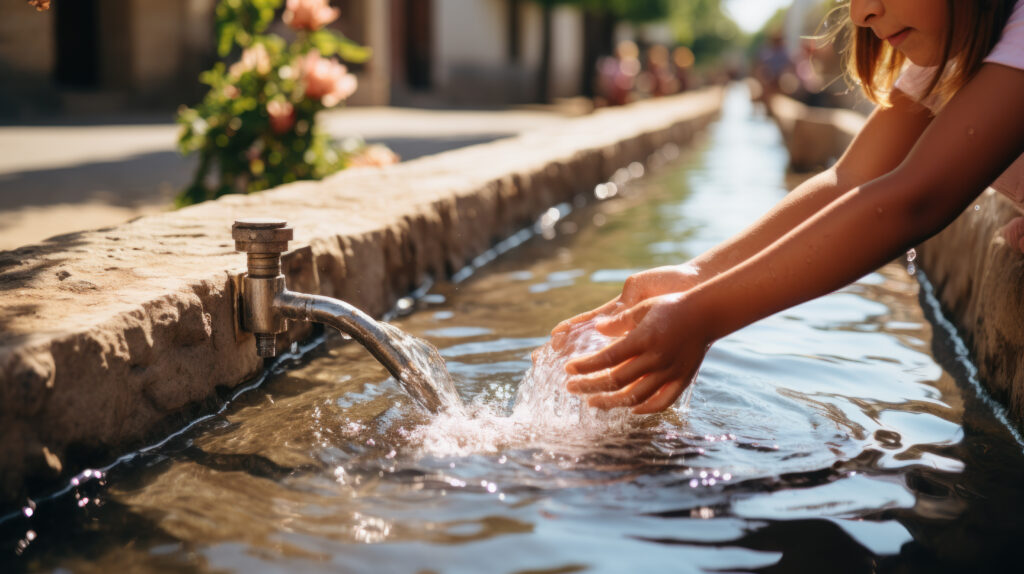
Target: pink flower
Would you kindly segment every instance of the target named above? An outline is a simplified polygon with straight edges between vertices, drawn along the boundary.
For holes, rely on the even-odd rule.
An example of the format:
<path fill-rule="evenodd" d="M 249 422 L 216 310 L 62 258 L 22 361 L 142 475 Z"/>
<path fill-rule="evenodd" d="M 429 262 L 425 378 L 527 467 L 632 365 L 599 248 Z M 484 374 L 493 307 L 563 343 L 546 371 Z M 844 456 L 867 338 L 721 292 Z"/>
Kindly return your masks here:
<path fill-rule="evenodd" d="M 350 74 L 345 66 L 332 59 L 322 58 L 317 50 L 312 50 L 303 59 L 300 66 L 303 79 L 306 98 L 319 99 L 325 107 L 333 107 L 351 95 L 357 89 L 357 81 L 354 75 Z"/>
<path fill-rule="evenodd" d="M 239 61 L 232 65 L 229 69 L 229 75 L 236 78 L 240 77 L 245 73 L 251 70 L 255 70 L 260 75 L 265 75 L 269 73 L 271 69 L 271 63 L 269 54 L 263 44 L 256 44 L 244 50 Z"/>
<path fill-rule="evenodd" d="M 401 160 L 398 155 L 390 149 L 382 145 L 371 145 L 366 147 L 348 159 L 348 167 L 381 167 L 397 163 Z"/>
<path fill-rule="evenodd" d="M 315 31 L 338 18 L 341 10 L 329 7 L 328 0 L 287 0 L 286 9 L 282 16 L 283 21 L 295 30 L 302 30 Z"/>
<path fill-rule="evenodd" d="M 283 100 L 272 100 L 266 104 L 266 107 L 272 132 L 278 135 L 284 134 L 291 130 L 295 123 L 296 119 L 296 113 L 294 107 L 290 102 Z"/>

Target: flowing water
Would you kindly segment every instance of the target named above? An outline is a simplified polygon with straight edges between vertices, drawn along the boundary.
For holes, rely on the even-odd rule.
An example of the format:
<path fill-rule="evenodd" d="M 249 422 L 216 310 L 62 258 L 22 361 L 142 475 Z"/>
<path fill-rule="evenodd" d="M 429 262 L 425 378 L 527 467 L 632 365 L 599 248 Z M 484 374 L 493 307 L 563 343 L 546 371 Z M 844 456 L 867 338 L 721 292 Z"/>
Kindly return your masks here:
<path fill-rule="evenodd" d="M 260 386 L 238 396 L 224 411 L 100 473 L 81 474 L 68 493 L 38 503 L 0 523 L 0 570 L 99 572 L 635 572 L 871 572 L 1000 571 L 1008 559 L 1020 560 L 1024 522 L 1024 457 L 1019 439 L 979 387 L 961 344 L 903 263 L 887 266 L 839 292 L 768 318 L 715 344 L 689 396 L 660 416 L 592 412 L 560 391 L 560 365 L 547 349 L 525 383 L 531 355 L 557 321 L 611 299 L 632 270 L 686 260 L 741 227 L 784 195 L 786 155 L 773 124 L 753 111 L 743 91 L 731 91 L 721 118 L 691 150 L 664 149 L 651 163 L 673 162 L 638 180 L 645 167 L 635 163 L 594 193 L 607 201 L 554 208 L 541 218 L 531 239 L 525 231 L 501 246 L 519 245 L 498 258 L 489 253 L 455 282 L 436 285 L 394 324 L 437 345 L 467 406 L 436 417 L 426 415 L 364 350 L 337 337 L 284 361 Z M 601 345 L 597 338 L 578 341 L 581 350 Z"/>

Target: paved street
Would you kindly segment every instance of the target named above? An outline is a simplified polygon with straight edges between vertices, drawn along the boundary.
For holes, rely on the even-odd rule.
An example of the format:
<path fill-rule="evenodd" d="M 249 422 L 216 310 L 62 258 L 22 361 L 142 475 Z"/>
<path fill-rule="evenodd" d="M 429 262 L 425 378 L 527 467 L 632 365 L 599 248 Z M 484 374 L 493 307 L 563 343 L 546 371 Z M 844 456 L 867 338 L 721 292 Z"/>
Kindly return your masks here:
<path fill-rule="evenodd" d="M 190 180 L 196 159 L 180 157 L 175 148 L 177 126 L 170 121 L 135 121 L 97 125 L 0 126 L 0 250 L 10 249 L 65 233 L 114 225 L 135 217 L 167 210 L 174 196 Z M 356 107 L 333 110 L 322 115 L 322 127 L 336 139 L 359 135 L 369 142 L 386 144 L 405 160 L 506 137 L 541 127 L 549 127 L 573 114 L 572 108 L 521 109 L 500 111 L 435 110 L 377 107 Z"/>

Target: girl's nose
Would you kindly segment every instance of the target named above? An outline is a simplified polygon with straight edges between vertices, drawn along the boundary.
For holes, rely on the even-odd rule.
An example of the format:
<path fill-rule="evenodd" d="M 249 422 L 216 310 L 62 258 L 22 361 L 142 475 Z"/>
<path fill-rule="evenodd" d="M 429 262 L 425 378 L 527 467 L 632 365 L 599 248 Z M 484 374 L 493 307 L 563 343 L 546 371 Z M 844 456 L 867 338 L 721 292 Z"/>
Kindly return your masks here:
<path fill-rule="evenodd" d="M 883 0 L 852 0 L 850 3 L 850 13 L 851 19 L 855 25 L 862 27 L 870 27 L 876 19 L 885 13 L 885 9 Z"/>

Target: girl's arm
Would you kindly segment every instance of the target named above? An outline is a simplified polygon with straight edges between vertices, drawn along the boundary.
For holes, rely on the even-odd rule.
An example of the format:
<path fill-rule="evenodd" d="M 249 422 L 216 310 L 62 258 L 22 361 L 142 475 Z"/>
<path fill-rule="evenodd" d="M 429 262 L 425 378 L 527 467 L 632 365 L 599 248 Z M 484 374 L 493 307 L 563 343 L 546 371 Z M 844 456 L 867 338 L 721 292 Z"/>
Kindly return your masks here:
<path fill-rule="evenodd" d="M 892 108 L 875 110 L 837 164 L 802 183 L 746 229 L 685 264 L 665 266 L 643 271 L 630 276 L 625 283 L 621 295 L 597 308 L 562 322 L 553 330 L 556 334 L 593 317 L 618 312 L 651 297 L 688 290 L 745 261 L 777 240 L 849 190 L 893 170 L 905 157 L 932 118 L 929 111 L 900 92 L 893 94 Z"/>
<path fill-rule="evenodd" d="M 843 194 L 757 254 L 687 292 L 651 298 L 597 325 L 607 335 L 629 334 L 595 354 L 568 362 L 567 371 L 584 375 L 568 385 L 573 392 L 617 391 L 591 398 L 591 404 L 605 408 L 636 405 L 634 412 L 653 412 L 669 407 L 691 382 L 708 347 L 714 341 L 766 316 L 840 288 L 936 233 L 957 217 L 975 197 L 1024 151 L 1024 71 L 987 63 L 935 118 L 897 168 Z M 860 146 L 886 146 L 884 128 L 872 135 L 864 133 Z"/>

